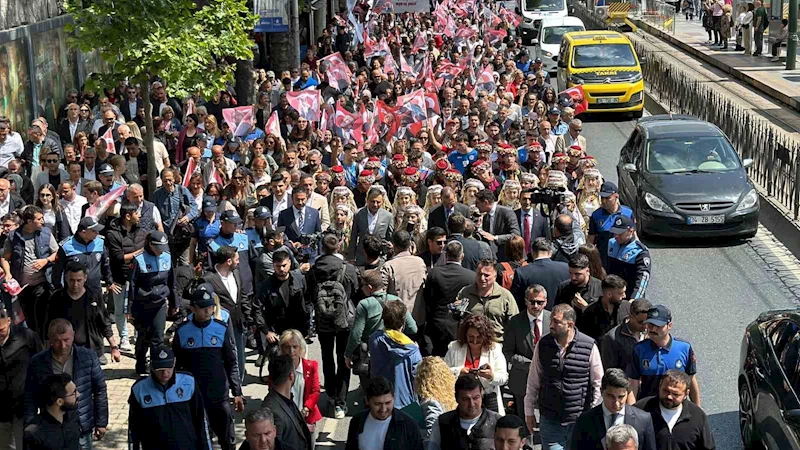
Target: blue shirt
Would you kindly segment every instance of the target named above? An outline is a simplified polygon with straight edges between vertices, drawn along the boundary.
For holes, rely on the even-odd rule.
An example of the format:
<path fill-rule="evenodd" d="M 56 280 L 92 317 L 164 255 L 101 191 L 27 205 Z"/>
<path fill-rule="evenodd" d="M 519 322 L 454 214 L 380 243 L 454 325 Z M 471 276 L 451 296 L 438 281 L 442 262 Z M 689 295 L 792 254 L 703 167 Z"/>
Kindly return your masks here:
<path fill-rule="evenodd" d="M 557 135 L 555 136 L 565 135 L 568 131 L 568 125 L 567 123 L 560 120 L 559 120 L 558 124 L 552 130 L 552 134 Z"/>
<path fill-rule="evenodd" d="M 264 138 L 265 134 L 261 129 L 257 128 L 255 128 L 255 130 L 248 133 L 243 139 L 244 142 L 251 142 L 256 140 L 257 139 Z"/>
<path fill-rule="evenodd" d="M 181 205 L 184 205 L 184 211 L 185 215 L 190 221 L 195 219 L 198 215 L 198 208 L 195 200 L 189 189 L 181 185 L 176 185 L 174 190 L 171 194 L 164 188 L 160 188 L 154 193 L 151 201 L 158 208 L 162 218 L 164 230 L 169 234 L 173 223 L 179 216 L 181 212 Z"/>
<path fill-rule="evenodd" d="M 604 267 L 607 267 L 608 253 L 608 244 L 613 235 L 610 231 L 616 218 L 621 215 L 625 216 L 633 220 L 634 219 L 632 210 L 628 206 L 620 205 L 618 211 L 612 214 L 602 207 L 594 211 L 590 219 L 589 226 L 589 235 L 596 235 L 597 237 L 595 244 L 600 251 L 601 258 L 603 262 Z"/>
<path fill-rule="evenodd" d="M 478 155 L 477 150 L 471 149 L 468 153 L 462 154 L 456 150 L 451 152 L 448 156 L 448 161 L 450 162 L 454 169 L 458 170 L 463 176 L 468 166 L 477 159 Z"/>
<path fill-rule="evenodd" d="M 696 375 L 696 359 L 691 344 L 682 340 L 671 337 L 666 347 L 660 348 L 650 339 L 646 339 L 636 344 L 633 349 L 631 360 L 626 370 L 628 377 L 635 380 L 640 380 L 640 388 L 637 398 L 641 398 L 658 395 L 659 384 L 664 374 L 669 370 L 674 369 L 681 370 L 690 375 Z"/>

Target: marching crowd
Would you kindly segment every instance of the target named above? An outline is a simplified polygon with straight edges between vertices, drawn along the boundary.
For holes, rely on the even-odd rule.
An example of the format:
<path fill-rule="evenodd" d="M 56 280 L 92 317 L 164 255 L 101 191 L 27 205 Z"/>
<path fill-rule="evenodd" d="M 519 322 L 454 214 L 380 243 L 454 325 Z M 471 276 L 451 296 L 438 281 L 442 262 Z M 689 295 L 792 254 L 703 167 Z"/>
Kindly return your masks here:
<path fill-rule="evenodd" d="M 519 449 L 537 439 L 545 449 L 715 449 L 703 410 L 692 344 L 673 336 L 670 308 L 645 299 L 653 265 L 647 247 L 638 240 L 632 210 L 620 202 L 617 185 L 604 179 L 588 150 L 601 144 L 582 136 L 581 97 L 557 92 L 540 65 L 508 31 L 518 18 L 498 5 L 445 0 L 430 14 L 381 14 L 382 2 L 354 4 L 348 18 L 335 18 L 296 68 L 280 73 L 259 71 L 256 98 L 240 123 L 229 123 L 237 96 L 228 89 L 208 99 L 169 97 L 166 79 L 151 79 L 155 142 L 149 151 L 142 141 L 145 125 L 140 86 L 124 83 L 100 93 L 70 90 L 55 124 L 42 117 L 31 122 L 25 139 L 0 117 L 0 215 L 4 282 L 0 320 L 0 394 L 7 405 L 0 417 L 0 448 L 88 449 L 106 433 L 110 412 L 102 367 L 132 351 L 140 378 L 131 388 L 128 436 L 132 449 L 210 448 L 212 432 L 222 449 L 235 448 L 234 413 L 244 411 L 243 382 L 265 383 L 264 403 L 246 416 L 246 449 L 313 450 L 315 425 L 325 415 L 332 420 L 345 418 L 351 373 L 359 376 L 366 411 L 353 411 L 345 449 Z M 306 358 L 306 348 L 318 339 L 329 411 L 320 411 L 319 362 Z M 256 365 L 269 375 L 245 378 L 246 348 L 257 351 Z M 151 193 L 147 173 L 153 160 L 160 175 Z"/>

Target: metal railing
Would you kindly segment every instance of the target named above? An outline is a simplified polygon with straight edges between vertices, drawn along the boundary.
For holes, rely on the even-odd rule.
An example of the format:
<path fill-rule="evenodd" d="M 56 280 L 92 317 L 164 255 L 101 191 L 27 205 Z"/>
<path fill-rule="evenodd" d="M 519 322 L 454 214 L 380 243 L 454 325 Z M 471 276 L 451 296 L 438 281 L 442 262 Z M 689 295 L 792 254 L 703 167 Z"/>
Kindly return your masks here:
<path fill-rule="evenodd" d="M 643 76 L 648 94 L 665 106 L 671 113 L 691 115 L 716 125 L 726 134 L 742 159 L 753 159 L 753 165 L 747 170 L 751 180 L 763 188 L 767 194 L 788 211 L 793 219 L 800 219 L 800 143 L 792 136 L 767 120 L 742 107 L 712 84 L 699 81 L 689 76 L 683 69 L 662 57 L 659 53 L 650 50 L 634 38 L 633 43 L 640 58 L 644 57 L 648 61 L 643 66 Z M 575 13 L 589 28 L 602 29 L 594 14 L 584 8 L 576 8 Z"/>
<path fill-rule="evenodd" d="M 661 0 L 645 0 L 641 7 L 642 8 L 639 14 L 639 19 L 668 33 L 674 34 L 675 30 L 676 7 Z"/>

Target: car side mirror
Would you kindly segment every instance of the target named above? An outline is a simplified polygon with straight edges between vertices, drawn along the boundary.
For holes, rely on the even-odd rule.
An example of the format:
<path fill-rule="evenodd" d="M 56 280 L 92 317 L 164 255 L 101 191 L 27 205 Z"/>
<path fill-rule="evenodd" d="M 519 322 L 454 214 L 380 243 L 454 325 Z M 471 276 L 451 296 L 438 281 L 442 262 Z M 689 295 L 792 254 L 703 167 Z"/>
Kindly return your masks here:
<path fill-rule="evenodd" d="M 800 427 L 800 409 L 793 409 L 785 412 L 783 416 L 786 423 L 792 426 L 796 427 Z"/>
<path fill-rule="evenodd" d="M 539 44 L 539 40 L 537 38 L 533 38 L 531 42 L 532 42 L 532 45 L 537 45 Z"/>
<path fill-rule="evenodd" d="M 515 12 L 517 15 L 521 15 L 521 11 L 519 7 L 515 7 Z"/>
<path fill-rule="evenodd" d="M 558 62 L 559 60 L 558 55 L 556 55 L 552 57 L 552 59 L 554 62 Z"/>
<path fill-rule="evenodd" d="M 635 165 L 631 163 L 627 163 L 623 165 L 623 170 L 630 173 L 634 173 L 637 172 L 637 169 Z"/>
<path fill-rule="evenodd" d="M 747 158 L 748 159 L 744 159 L 742 163 L 743 168 L 748 168 L 753 165 L 754 161 L 753 159 Z"/>
<path fill-rule="evenodd" d="M 640 66 L 644 66 L 647 65 L 648 59 L 646 56 L 640 56 L 639 59 Z"/>

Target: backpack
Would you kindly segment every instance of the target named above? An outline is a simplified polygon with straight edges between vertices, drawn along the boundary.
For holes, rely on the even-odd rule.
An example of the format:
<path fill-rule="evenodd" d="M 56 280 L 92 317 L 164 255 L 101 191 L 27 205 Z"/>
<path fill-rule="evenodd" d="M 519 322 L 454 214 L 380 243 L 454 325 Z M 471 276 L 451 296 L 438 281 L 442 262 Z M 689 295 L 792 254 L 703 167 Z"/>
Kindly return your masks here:
<path fill-rule="evenodd" d="M 355 315 L 355 307 L 348 297 L 343 285 L 347 264 L 343 263 L 335 279 L 322 282 L 317 286 L 317 311 L 318 319 L 331 322 L 338 331 L 344 331 L 353 327 Z"/>
<path fill-rule="evenodd" d="M 509 263 L 505 262 L 500 263 L 503 268 L 501 286 L 508 290 L 510 289 L 514 279 L 514 275 L 515 271 L 514 270 Z M 527 261 L 523 261 L 521 268 L 527 265 Z"/>

